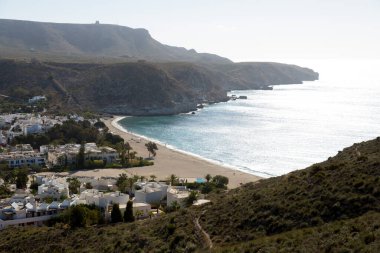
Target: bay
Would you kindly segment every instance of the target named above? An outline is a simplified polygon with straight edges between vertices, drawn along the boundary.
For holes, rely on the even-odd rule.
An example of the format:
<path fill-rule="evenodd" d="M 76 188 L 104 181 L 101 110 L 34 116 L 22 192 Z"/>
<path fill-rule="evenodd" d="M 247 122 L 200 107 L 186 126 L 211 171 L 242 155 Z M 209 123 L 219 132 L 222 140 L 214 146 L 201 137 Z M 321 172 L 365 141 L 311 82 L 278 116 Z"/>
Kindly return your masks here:
<path fill-rule="evenodd" d="M 120 121 L 120 125 L 129 131 L 160 142 L 170 147 L 215 161 L 222 164 L 229 165 L 252 174 L 267 177 L 281 175 L 297 169 L 301 169 L 334 155 L 340 150 L 355 143 L 380 136 L 380 76 L 378 72 L 380 65 L 380 60 L 295 60 L 290 62 L 311 68 L 320 73 L 320 80 L 301 84 L 274 86 L 273 90 L 256 90 L 232 91 L 231 94 L 246 95 L 249 99 L 225 102 L 207 106 L 193 114 L 183 114 L 171 116 L 127 117 Z"/>

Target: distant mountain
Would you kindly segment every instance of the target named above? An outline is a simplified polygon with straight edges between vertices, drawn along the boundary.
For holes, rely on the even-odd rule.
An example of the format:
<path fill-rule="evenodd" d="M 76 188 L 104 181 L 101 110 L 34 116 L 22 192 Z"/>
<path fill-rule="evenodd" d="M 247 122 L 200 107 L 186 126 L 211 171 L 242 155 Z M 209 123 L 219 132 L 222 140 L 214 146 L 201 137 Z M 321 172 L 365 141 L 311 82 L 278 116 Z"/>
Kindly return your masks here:
<path fill-rule="evenodd" d="M 152 115 L 173 114 L 195 110 L 198 103 L 227 101 L 227 90 L 240 89 L 266 89 L 271 85 L 300 83 L 318 79 L 318 74 L 312 70 L 293 65 L 274 63 L 234 63 L 227 59 L 216 55 L 198 53 L 192 50 L 164 45 L 153 39 L 145 29 L 135 29 L 114 25 L 92 24 L 63 24 L 0 19 L 0 94 L 11 96 L 17 99 L 25 99 L 34 95 L 47 95 L 49 103 L 49 108 L 53 110 L 88 110 L 118 114 L 139 115 Z"/>
<path fill-rule="evenodd" d="M 247 184 L 235 189 L 209 195 L 213 203 L 203 206 L 184 209 L 155 218 L 128 224 L 119 224 L 70 230 L 61 225 L 51 228 L 22 227 L 5 229 L 0 238 L 0 252 L 7 252 L 169 252 L 376 252 L 380 252 L 380 136 L 376 139 L 357 144 L 345 149 L 326 161 L 282 176 Z M 209 238 L 204 233 L 208 234 Z"/>
<path fill-rule="evenodd" d="M 204 53 L 197 53 L 194 49 L 189 50 L 179 47 L 168 46 L 160 43 L 152 38 L 147 30 L 143 29 L 135 29 L 123 26 L 104 24 L 72 24 L 52 23 L 12 20 L 0 19 L 0 56 L 18 55 L 35 55 L 44 54 L 59 55 L 69 57 L 114 57 L 129 60 L 143 59 L 149 61 L 180 61 L 210 63 L 232 63 L 229 59 L 221 57 L 216 55 Z"/>

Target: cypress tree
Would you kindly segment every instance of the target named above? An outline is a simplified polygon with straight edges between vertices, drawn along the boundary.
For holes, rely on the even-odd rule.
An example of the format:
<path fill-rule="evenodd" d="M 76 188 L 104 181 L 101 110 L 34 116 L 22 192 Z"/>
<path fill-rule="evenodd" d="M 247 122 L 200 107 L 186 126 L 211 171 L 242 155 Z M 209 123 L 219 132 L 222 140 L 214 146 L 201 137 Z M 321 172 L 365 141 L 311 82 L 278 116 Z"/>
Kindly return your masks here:
<path fill-rule="evenodd" d="M 125 212 L 124 213 L 124 222 L 132 222 L 136 219 L 135 218 L 133 214 L 133 203 L 132 201 L 128 201 Z"/>
<path fill-rule="evenodd" d="M 111 222 L 113 223 L 122 222 L 123 220 L 123 218 L 118 204 L 113 204 L 113 207 L 111 213 Z"/>

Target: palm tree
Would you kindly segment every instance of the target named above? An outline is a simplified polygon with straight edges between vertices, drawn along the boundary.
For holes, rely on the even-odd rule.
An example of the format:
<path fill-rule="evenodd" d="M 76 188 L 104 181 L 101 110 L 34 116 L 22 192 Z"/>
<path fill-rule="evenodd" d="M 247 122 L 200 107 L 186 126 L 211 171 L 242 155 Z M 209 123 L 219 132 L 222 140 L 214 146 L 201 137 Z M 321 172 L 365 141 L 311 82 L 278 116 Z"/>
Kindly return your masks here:
<path fill-rule="evenodd" d="M 150 158 L 152 154 L 152 157 L 155 157 L 156 155 L 156 150 L 158 150 L 158 148 L 156 144 L 157 143 L 151 142 L 146 143 L 145 145 L 147 148 L 149 154 L 149 158 Z"/>
<path fill-rule="evenodd" d="M 178 177 L 174 174 L 171 174 L 169 178 L 171 186 L 172 185 L 173 185 L 178 181 Z"/>
<path fill-rule="evenodd" d="M 155 181 L 156 178 L 158 178 L 154 175 L 150 175 L 150 181 L 156 182 Z"/>
<path fill-rule="evenodd" d="M 124 147 L 124 148 L 127 152 L 127 158 L 129 161 L 130 156 L 130 152 L 133 148 L 130 146 L 129 142 L 125 142 Z"/>
<path fill-rule="evenodd" d="M 139 180 L 142 182 L 144 182 L 146 179 L 146 177 L 144 176 L 140 176 Z"/>
<path fill-rule="evenodd" d="M 123 173 L 119 175 L 119 177 L 116 182 L 116 185 L 120 191 L 121 192 L 125 193 L 126 189 L 127 189 L 128 181 L 129 178 L 128 178 L 127 174 Z"/>
<path fill-rule="evenodd" d="M 133 190 L 133 186 L 135 182 L 135 179 L 130 177 L 129 177 L 127 181 L 128 189 L 130 190 L 128 190 L 130 197 L 131 195 Z"/>

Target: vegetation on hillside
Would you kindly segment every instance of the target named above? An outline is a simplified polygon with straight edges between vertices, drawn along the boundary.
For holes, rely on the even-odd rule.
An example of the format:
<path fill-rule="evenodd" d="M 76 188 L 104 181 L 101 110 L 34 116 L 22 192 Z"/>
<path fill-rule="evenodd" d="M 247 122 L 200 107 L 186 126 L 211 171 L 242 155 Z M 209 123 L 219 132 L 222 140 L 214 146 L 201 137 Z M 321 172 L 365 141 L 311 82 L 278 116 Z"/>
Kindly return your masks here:
<path fill-rule="evenodd" d="M 336 156 L 306 169 L 293 172 L 283 176 L 264 180 L 246 185 L 228 192 L 215 193 L 210 195 L 212 203 L 204 206 L 178 210 L 155 219 L 111 226 L 92 227 L 73 230 L 62 228 L 22 228 L 6 229 L 0 238 L 0 251 L 17 252 L 30 251 L 29 246 L 33 243 L 33 251 L 38 252 L 60 251 L 71 252 L 111 252 L 115 251 L 142 252 L 189 252 L 200 251 L 211 245 L 205 238 L 204 230 L 209 236 L 216 252 L 378 252 L 380 247 L 379 227 L 380 199 L 380 138 L 370 141 L 361 143 L 345 149 Z M 83 241 L 87 242 L 84 247 Z"/>
<path fill-rule="evenodd" d="M 258 183 L 250 183 L 231 191 L 225 196 L 221 195 L 214 200 L 214 204 L 205 208 L 205 212 L 199 222 L 210 235 L 213 241 L 220 244 L 250 240 L 264 236 L 277 234 L 294 229 L 317 226 L 334 221 L 357 217 L 371 210 L 380 212 L 380 138 L 368 142 L 356 144 L 324 162 L 312 166 L 306 169 L 292 172 L 284 176 L 262 180 Z M 216 209 L 221 215 L 214 215 Z"/>
<path fill-rule="evenodd" d="M 380 252 L 380 212 L 370 212 L 356 218 L 343 220 L 325 224 L 320 226 L 294 230 L 276 235 L 263 237 L 251 241 L 224 247 L 217 247 L 211 252 L 220 253 L 225 253 L 229 252 L 238 253 L 276 252 L 311 252 L 315 253 L 324 252 L 350 252 L 371 253 Z"/>

